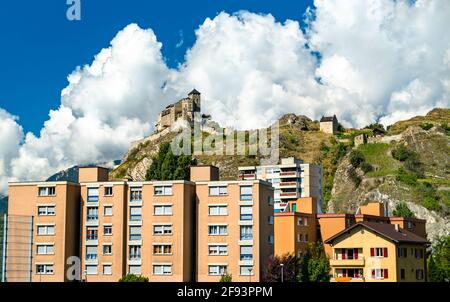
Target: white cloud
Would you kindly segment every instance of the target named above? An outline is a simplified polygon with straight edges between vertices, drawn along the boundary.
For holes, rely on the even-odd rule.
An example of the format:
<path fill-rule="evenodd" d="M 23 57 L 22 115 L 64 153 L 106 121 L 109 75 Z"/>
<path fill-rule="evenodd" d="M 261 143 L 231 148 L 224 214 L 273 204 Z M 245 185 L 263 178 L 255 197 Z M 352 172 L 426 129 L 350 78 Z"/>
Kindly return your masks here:
<path fill-rule="evenodd" d="M 7 182 L 13 180 L 11 177 L 11 160 L 17 156 L 20 144 L 23 138 L 23 130 L 21 126 L 17 123 L 17 117 L 11 115 L 2 109 L 0 109 L 0 178 L 0 193 L 5 192 L 7 188 Z"/>
<path fill-rule="evenodd" d="M 23 144 L 19 147 L 23 134 L 15 119 L 4 111 L 0 112 L 0 123 L 11 130 L 0 134 L 0 142 L 12 142 L 7 149 L 0 149 L 0 174 L 3 190 L 7 179 L 44 179 L 53 173 L 71 165 L 119 159 L 128 148 L 130 142 L 150 133 L 159 111 L 194 87 L 203 92 L 203 110 L 223 125 L 235 120 L 235 126 L 242 128 L 254 128 L 264 126 L 284 113 L 296 113 L 318 118 L 323 114 L 336 114 L 345 125 L 362 126 L 378 118 L 386 124 L 423 113 L 435 107 L 449 107 L 450 93 L 450 37 L 446 31 L 450 26 L 450 2 L 446 0 L 418 0 L 413 4 L 408 0 L 345 0 L 315 0 L 315 10 L 309 10 L 308 28 L 303 32 L 297 21 L 276 22 L 272 16 L 243 12 L 233 15 L 221 13 L 212 19 L 208 18 L 197 30 L 195 43 L 186 55 L 185 62 L 176 69 L 169 69 L 161 53 L 161 45 L 151 29 L 142 29 L 133 23 L 118 33 L 108 48 L 101 50 L 90 65 L 79 67 L 68 77 L 69 84 L 62 92 L 60 108 L 52 110 L 39 136 L 28 133 Z M 312 52 L 320 54 L 320 61 Z"/>

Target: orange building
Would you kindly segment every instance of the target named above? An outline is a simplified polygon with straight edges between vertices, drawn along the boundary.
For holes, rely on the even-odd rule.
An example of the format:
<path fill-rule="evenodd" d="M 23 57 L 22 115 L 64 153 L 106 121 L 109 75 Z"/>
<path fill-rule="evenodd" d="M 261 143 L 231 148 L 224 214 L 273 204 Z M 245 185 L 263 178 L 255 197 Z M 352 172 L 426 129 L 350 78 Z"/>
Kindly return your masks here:
<path fill-rule="evenodd" d="M 146 276 L 152 282 L 218 281 L 223 273 L 231 273 L 234 281 L 261 281 L 264 262 L 274 251 L 273 190 L 271 184 L 260 180 L 244 181 L 218 181 L 218 168 L 211 166 L 191 166 L 191 181 L 148 181 L 143 182 L 119 181 L 109 181 L 107 169 L 97 167 L 83 167 L 79 169 L 79 183 L 51 182 L 10 184 L 9 210 L 8 217 L 23 217 L 30 226 L 19 234 L 14 234 L 14 228 L 10 228 L 8 236 L 22 236 L 21 250 L 11 242 L 8 246 L 7 281 L 67 281 L 67 259 L 72 256 L 80 257 L 82 279 L 88 282 L 115 282 L 128 273 Z M 22 257 L 22 261 L 18 264 L 13 260 Z"/>

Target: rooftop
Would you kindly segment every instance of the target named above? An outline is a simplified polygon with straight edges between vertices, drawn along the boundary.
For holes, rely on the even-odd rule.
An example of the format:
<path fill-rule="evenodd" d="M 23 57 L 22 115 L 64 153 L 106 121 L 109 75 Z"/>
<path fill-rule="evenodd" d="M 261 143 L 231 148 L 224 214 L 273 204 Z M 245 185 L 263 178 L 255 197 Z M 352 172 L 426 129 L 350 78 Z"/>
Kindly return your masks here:
<path fill-rule="evenodd" d="M 397 231 L 396 226 L 397 225 L 384 223 L 364 222 L 359 222 L 340 232 L 326 240 L 325 239 L 325 243 L 330 244 L 336 239 L 349 232 L 349 231 L 358 227 L 362 227 L 372 231 L 377 234 L 387 239 L 396 243 L 415 243 L 424 244 L 429 242 L 427 240 L 413 233 L 406 230 L 399 228 Z"/>
<path fill-rule="evenodd" d="M 334 116 L 322 116 L 321 120 L 319 121 L 322 122 L 331 122 L 336 118 L 335 114 Z"/>

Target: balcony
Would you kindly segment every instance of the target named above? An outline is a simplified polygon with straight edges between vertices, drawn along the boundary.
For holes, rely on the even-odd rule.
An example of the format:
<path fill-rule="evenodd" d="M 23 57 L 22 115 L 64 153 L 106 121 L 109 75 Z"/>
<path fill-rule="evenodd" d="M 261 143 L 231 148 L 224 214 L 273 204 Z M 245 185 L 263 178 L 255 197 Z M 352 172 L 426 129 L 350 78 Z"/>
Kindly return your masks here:
<path fill-rule="evenodd" d="M 243 174 L 239 175 L 239 179 L 242 180 L 252 180 L 256 179 L 256 174 L 254 173 L 245 173 L 247 174 Z"/>
<path fill-rule="evenodd" d="M 362 278 L 342 277 L 335 277 L 330 279 L 330 282 L 365 282 L 365 279 L 361 277 Z"/>
<path fill-rule="evenodd" d="M 330 265 L 334 267 L 348 267 L 363 266 L 365 265 L 365 261 L 364 257 L 361 256 L 357 258 L 359 259 L 330 259 Z"/>
<path fill-rule="evenodd" d="M 297 187 L 297 182 L 282 182 L 280 183 L 279 184 L 280 188 L 293 187 L 293 188 Z"/>
<path fill-rule="evenodd" d="M 299 173 L 295 171 L 290 171 L 286 172 L 280 172 L 279 174 L 280 178 L 294 178 L 292 177 L 296 178 L 299 177 Z"/>
<path fill-rule="evenodd" d="M 281 192 L 280 195 L 280 199 L 291 198 L 298 198 L 298 193 L 296 192 Z"/>

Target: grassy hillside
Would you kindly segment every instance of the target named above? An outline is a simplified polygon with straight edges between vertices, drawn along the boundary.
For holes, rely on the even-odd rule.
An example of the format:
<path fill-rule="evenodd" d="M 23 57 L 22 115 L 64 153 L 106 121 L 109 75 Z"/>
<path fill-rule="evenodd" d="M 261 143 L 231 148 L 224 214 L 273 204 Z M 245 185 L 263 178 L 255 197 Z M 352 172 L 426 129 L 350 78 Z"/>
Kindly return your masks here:
<path fill-rule="evenodd" d="M 425 127 L 429 124 L 436 126 L 441 126 L 447 127 L 448 132 L 449 123 L 450 109 L 446 108 L 436 108 L 431 111 L 424 116 L 417 116 L 413 118 L 403 121 L 397 122 L 388 128 L 388 133 L 392 135 L 401 133 L 411 126 L 420 126 Z"/>

